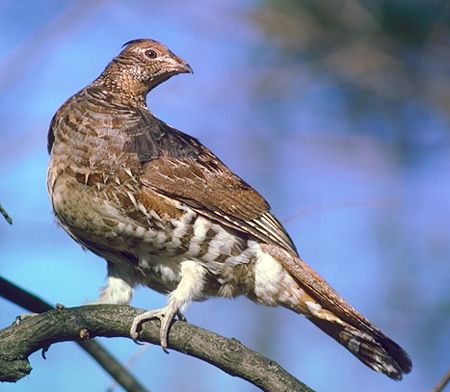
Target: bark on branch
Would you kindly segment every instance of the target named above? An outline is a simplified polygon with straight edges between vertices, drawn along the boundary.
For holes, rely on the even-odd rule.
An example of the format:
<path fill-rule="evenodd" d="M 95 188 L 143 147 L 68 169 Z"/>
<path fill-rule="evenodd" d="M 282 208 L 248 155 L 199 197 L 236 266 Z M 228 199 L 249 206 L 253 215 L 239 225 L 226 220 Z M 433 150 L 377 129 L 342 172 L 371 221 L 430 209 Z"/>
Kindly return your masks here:
<path fill-rule="evenodd" d="M 148 392 L 130 372 L 115 358 L 98 342 L 94 340 L 74 342 L 94 359 L 118 384 L 122 386 L 125 391 L 132 392 Z M 42 299 L 16 285 L 4 278 L 0 276 L 0 296 L 33 313 L 42 313 L 55 308 Z"/>
<path fill-rule="evenodd" d="M 45 350 L 52 344 L 65 341 L 81 341 L 99 336 L 110 337 L 129 337 L 129 329 L 132 319 L 143 310 L 127 306 L 107 305 L 86 306 L 53 310 L 31 317 L 27 317 L 18 324 L 14 324 L 0 331 L 0 381 L 16 381 L 30 373 L 31 369 L 28 359 L 29 355 L 41 349 Z M 290 391 L 311 392 L 311 389 L 281 368 L 278 364 L 247 348 L 234 338 L 228 339 L 185 322 L 175 321 L 171 328 L 169 335 L 169 348 L 204 360 L 232 375 L 245 379 L 265 391 Z M 139 340 L 159 345 L 159 321 L 153 320 L 144 323 Z"/>

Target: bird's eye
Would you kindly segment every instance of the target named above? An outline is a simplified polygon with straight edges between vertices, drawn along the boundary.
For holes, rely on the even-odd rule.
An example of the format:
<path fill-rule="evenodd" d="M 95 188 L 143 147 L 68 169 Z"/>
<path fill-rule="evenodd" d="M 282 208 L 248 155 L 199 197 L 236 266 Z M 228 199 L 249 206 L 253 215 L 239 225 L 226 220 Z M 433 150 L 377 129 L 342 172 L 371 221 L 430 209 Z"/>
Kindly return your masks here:
<path fill-rule="evenodd" d="M 146 56 L 152 59 L 155 59 L 157 57 L 157 53 L 154 50 L 150 49 L 145 52 Z"/>

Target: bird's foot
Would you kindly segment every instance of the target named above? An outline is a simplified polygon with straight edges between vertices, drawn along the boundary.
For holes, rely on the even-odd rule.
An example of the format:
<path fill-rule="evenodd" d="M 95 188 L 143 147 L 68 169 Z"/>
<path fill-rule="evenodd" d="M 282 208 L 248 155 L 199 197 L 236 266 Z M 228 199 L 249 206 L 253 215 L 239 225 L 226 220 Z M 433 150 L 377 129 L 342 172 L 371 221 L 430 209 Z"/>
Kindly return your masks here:
<path fill-rule="evenodd" d="M 162 348 L 166 353 L 168 348 L 167 340 L 168 332 L 171 324 L 176 314 L 181 321 L 186 321 L 185 317 L 181 313 L 176 305 L 172 303 L 170 303 L 163 308 L 152 310 L 147 311 L 137 316 L 133 319 L 132 324 L 130 330 L 130 336 L 136 343 L 139 336 L 138 329 L 141 323 L 147 320 L 155 318 L 159 319 L 161 323 L 160 330 L 160 343 Z"/>

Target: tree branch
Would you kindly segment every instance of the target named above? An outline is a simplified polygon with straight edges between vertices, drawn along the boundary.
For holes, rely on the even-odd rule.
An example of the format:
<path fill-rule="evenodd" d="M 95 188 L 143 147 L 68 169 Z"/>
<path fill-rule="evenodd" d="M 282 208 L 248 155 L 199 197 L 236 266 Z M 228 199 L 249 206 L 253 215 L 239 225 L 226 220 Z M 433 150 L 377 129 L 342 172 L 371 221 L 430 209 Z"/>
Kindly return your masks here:
<path fill-rule="evenodd" d="M 117 359 L 116 359 L 99 343 L 93 340 L 76 342 L 81 348 L 94 358 L 105 371 L 109 373 L 111 377 L 127 391 L 138 392 L 148 392 Z M 55 308 L 40 298 L 32 294 L 12 283 L 0 276 L 0 296 L 34 313 L 42 313 Z"/>
<path fill-rule="evenodd" d="M 91 305 L 79 307 L 58 309 L 27 318 L 0 331 L 0 381 L 16 381 L 30 373 L 31 369 L 28 359 L 29 355 L 40 349 L 46 350 L 51 344 L 64 341 L 76 341 L 85 340 L 99 336 L 110 337 L 129 337 L 129 328 L 134 317 L 144 311 L 127 306 L 109 305 Z M 175 321 L 172 326 L 169 335 L 169 347 L 175 350 L 204 360 L 232 375 L 245 379 L 265 391 L 288 391 L 311 392 L 312 390 L 281 368 L 278 364 L 247 348 L 234 338 L 228 339 L 185 322 Z M 159 321 L 153 320 L 144 323 L 139 340 L 159 345 Z"/>

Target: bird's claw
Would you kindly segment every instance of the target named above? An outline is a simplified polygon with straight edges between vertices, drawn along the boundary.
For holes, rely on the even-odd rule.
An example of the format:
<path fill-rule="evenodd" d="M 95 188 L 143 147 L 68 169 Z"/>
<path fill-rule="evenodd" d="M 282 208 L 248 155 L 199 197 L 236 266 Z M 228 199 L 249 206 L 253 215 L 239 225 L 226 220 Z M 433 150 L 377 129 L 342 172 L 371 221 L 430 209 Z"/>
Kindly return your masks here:
<path fill-rule="evenodd" d="M 186 319 L 177 308 L 169 303 L 166 307 L 158 309 L 152 310 L 147 311 L 137 316 L 133 319 L 132 324 L 130 328 L 130 335 L 134 342 L 138 344 L 143 344 L 138 341 L 139 335 L 138 328 L 144 321 L 149 320 L 154 318 L 158 318 L 161 324 L 160 329 L 160 341 L 161 347 L 164 352 L 168 353 L 168 343 L 167 341 L 168 333 L 171 323 L 176 315 L 180 320 L 185 321 Z"/>
<path fill-rule="evenodd" d="M 183 322 L 187 322 L 187 319 L 181 311 L 177 311 L 176 315 L 178 320 Z"/>

